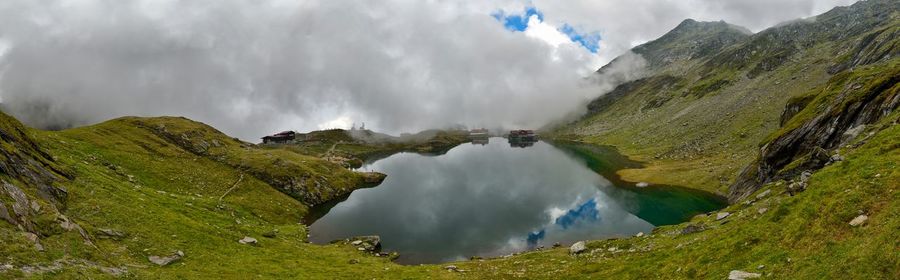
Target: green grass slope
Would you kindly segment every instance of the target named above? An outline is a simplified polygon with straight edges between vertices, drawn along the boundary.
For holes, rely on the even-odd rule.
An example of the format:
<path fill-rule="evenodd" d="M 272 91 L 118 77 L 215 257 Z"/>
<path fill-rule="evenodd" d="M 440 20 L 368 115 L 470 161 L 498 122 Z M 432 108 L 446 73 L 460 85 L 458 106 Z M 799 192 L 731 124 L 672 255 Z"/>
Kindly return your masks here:
<path fill-rule="evenodd" d="M 32 277 L 87 278 L 133 277 L 150 279 L 271 278 L 333 279 L 482 279 L 486 278 L 583 279 L 608 278 L 722 279 L 733 269 L 756 272 L 775 279 L 845 278 L 890 279 L 898 277 L 898 192 L 900 152 L 900 114 L 895 112 L 864 132 L 873 135 L 843 152 L 847 160 L 828 166 L 812 176 L 808 190 L 791 197 L 784 191 L 785 181 L 772 182 L 753 195 L 753 202 L 739 203 L 722 210 L 733 213 L 721 221 L 712 216 L 697 216 L 689 223 L 659 228 L 647 237 L 588 242 L 588 252 L 573 257 L 564 249 L 536 251 L 505 258 L 456 263 L 461 272 L 443 270 L 444 265 L 400 266 L 340 244 L 322 246 L 305 243 L 306 228 L 298 222 L 308 207 L 255 177 L 244 175 L 229 163 L 194 154 L 140 127 L 127 125 L 132 118 L 64 132 L 22 131 L 59 166 L 67 167 L 73 179 L 62 181 L 69 193 L 64 215 L 82 227 L 92 242 L 87 244 L 79 233 L 48 223 L 40 238 L 45 250 L 40 253 L 15 227 L 0 222 L 0 236 L 5 241 L 0 248 L 6 257 L 0 263 L 11 265 L 0 272 L 4 278 Z M 171 254 L 183 250 L 185 258 L 164 268 L 149 263 L 148 256 Z M 847 223 L 861 213 L 870 216 L 867 223 L 856 228 Z M 247 235 L 259 239 L 259 246 L 242 245 L 236 241 Z M 695 233 L 682 233 L 689 224 L 702 230 Z M 116 126 L 119 133 L 101 129 Z M 754 198 L 766 190 L 768 195 Z"/>
<path fill-rule="evenodd" d="M 355 188 L 343 182 L 358 182 L 358 175 L 320 159 L 299 155 L 290 151 L 260 149 L 227 137 L 201 124 L 178 118 L 123 118 L 93 126 L 58 132 L 33 131 L 4 115 L 3 133 L 17 132 L 16 144 L 31 147 L 29 151 L 41 151 L 54 166 L 64 166 L 71 178 L 60 182 L 68 192 L 65 208 L 53 213 L 47 206 L 35 211 L 39 226 L 35 231 L 44 250 L 38 251 L 22 230 L 6 222 L 0 221 L 0 253 L 0 278 L 36 277 L 87 278 L 137 277 L 170 279 L 284 277 L 311 279 L 350 278 L 360 275 L 382 275 L 384 270 L 400 267 L 383 258 L 368 257 L 349 246 L 319 246 L 306 243 L 306 229 L 299 222 L 310 206 L 270 185 L 267 177 L 254 175 L 255 170 L 271 171 L 276 178 L 280 172 L 308 172 L 323 182 L 314 188 L 338 190 Z M 185 253 L 183 260 L 161 268 L 147 260 L 151 256 L 168 256 L 178 251 Z M 258 247 L 237 243 L 245 235 L 259 239 Z M 60 213 L 83 231 L 65 229 Z M 45 201 L 36 194 L 28 197 L 44 205 Z M 350 259 L 359 259 L 359 264 L 349 265 Z"/>
<path fill-rule="evenodd" d="M 613 146 L 637 160 L 649 163 L 645 169 L 620 171 L 625 180 L 685 186 L 726 195 L 729 186 L 746 166 L 754 161 L 761 145 L 767 143 L 771 134 L 780 129 L 785 117 L 786 107 L 817 89 L 821 90 L 836 74 L 868 65 L 883 64 L 900 55 L 900 2 L 883 0 L 870 0 L 857 3 L 850 7 L 840 7 L 817 17 L 815 21 L 803 20 L 787 23 L 743 38 L 732 32 L 711 36 L 697 37 L 684 29 L 705 30 L 724 27 L 725 23 L 699 23 L 683 24 L 659 40 L 634 48 L 653 55 L 651 59 L 658 62 L 647 69 L 649 76 L 623 85 L 588 105 L 589 114 L 580 120 L 559 128 L 549 135 L 556 138 Z M 712 41 L 720 44 L 711 51 L 697 51 L 697 46 L 710 45 Z M 678 43 L 673 46 L 671 42 L 684 42 L 678 36 L 688 36 L 693 44 Z M 686 49 L 695 51 L 689 56 L 682 55 Z M 661 61 L 658 57 L 679 58 Z"/>

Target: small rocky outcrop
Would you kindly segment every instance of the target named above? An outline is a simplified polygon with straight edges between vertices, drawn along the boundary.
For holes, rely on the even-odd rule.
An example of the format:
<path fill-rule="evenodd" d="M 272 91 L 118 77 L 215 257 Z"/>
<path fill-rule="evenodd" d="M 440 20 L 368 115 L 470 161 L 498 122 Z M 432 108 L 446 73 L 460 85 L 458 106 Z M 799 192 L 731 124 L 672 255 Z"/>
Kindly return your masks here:
<path fill-rule="evenodd" d="M 379 184 L 384 181 L 387 175 L 382 173 L 374 172 L 361 172 L 362 178 L 363 176 L 363 181 L 367 184 Z"/>
<path fill-rule="evenodd" d="M 241 244 L 256 246 L 258 245 L 258 240 L 252 237 L 246 236 L 245 237 L 239 240 L 238 242 Z"/>
<path fill-rule="evenodd" d="M 150 262 L 155 264 L 159 266 L 166 266 L 179 261 L 186 255 L 181 251 L 178 251 L 173 254 L 168 256 L 149 256 L 148 259 Z"/>
<path fill-rule="evenodd" d="M 803 109 L 815 112 L 812 116 L 790 129 L 786 129 L 780 134 L 761 148 L 757 160 L 744 168 L 736 180 L 729 188 L 729 201 L 733 203 L 745 198 L 764 184 L 776 179 L 790 178 L 796 176 L 799 172 L 818 169 L 833 161 L 828 151 L 836 149 L 846 139 L 845 135 L 849 131 L 851 135 L 862 125 L 874 123 L 895 110 L 900 104 L 900 93 L 897 89 L 900 78 L 900 69 L 890 69 L 886 71 L 876 71 L 844 74 L 835 76 L 825 87 L 816 99 L 818 106 L 809 106 Z"/>
<path fill-rule="evenodd" d="M 586 245 L 584 241 L 579 241 L 575 243 L 569 248 L 570 255 L 571 254 L 576 255 L 581 253 L 585 251 L 586 249 Z"/>
<path fill-rule="evenodd" d="M 859 215 L 849 222 L 849 225 L 855 227 L 857 227 L 863 225 L 867 222 L 868 218 L 868 216 L 866 215 Z"/>
<path fill-rule="evenodd" d="M 381 250 L 380 236 L 364 236 L 354 237 L 350 239 L 350 244 L 355 247 L 360 251 L 364 251 L 375 252 Z"/>
<path fill-rule="evenodd" d="M 691 224 L 682 229 L 681 234 L 689 234 L 699 232 L 705 230 L 705 227 L 701 224 Z"/>
<path fill-rule="evenodd" d="M 449 272 L 453 272 L 460 273 L 466 272 L 466 270 L 460 268 L 455 265 L 448 265 L 443 268 Z"/>
<path fill-rule="evenodd" d="M 123 239 L 127 236 L 126 235 L 125 233 L 117 230 L 106 228 L 102 228 L 97 230 L 95 234 L 98 238 L 102 239 L 106 239 L 119 240 Z"/>
<path fill-rule="evenodd" d="M 761 277 L 761 274 L 757 273 L 753 273 L 744 271 L 737 270 L 733 270 L 729 273 L 728 278 L 730 280 L 741 280 L 748 279 L 757 278 Z"/>
<path fill-rule="evenodd" d="M 728 212 L 719 212 L 718 214 L 717 212 L 716 220 L 722 220 L 730 216 L 732 214 Z"/>

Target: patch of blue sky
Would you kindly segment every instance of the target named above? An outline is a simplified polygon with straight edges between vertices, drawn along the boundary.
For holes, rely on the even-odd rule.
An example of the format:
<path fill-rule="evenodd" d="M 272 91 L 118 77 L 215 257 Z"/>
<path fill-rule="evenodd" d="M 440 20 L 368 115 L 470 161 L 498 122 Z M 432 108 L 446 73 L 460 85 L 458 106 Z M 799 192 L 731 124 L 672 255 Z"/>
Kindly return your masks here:
<path fill-rule="evenodd" d="M 501 10 L 499 10 L 490 15 L 503 24 L 506 29 L 516 32 L 524 32 L 528 27 L 529 20 L 532 16 L 536 16 L 539 21 L 544 22 L 544 13 L 534 7 L 526 7 L 522 14 L 507 13 Z M 593 53 L 597 52 L 600 46 L 601 37 L 599 32 L 580 32 L 568 24 L 563 24 L 561 28 L 556 28 L 559 32 L 569 37 L 571 41 L 577 43 Z"/>
<path fill-rule="evenodd" d="M 568 24 L 564 24 L 561 28 L 557 28 L 561 33 L 565 34 L 574 42 L 579 43 L 579 44 L 593 53 L 597 52 L 600 46 L 601 36 L 599 32 L 580 33 L 574 28 Z"/>
<path fill-rule="evenodd" d="M 501 10 L 491 14 L 494 18 L 501 22 L 508 30 L 521 32 L 526 30 L 528 26 L 528 22 L 531 16 L 537 16 L 538 20 L 543 21 L 544 17 L 543 13 L 534 7 L 526 7 L 526 8 L 523 14 L 507 14 Z"/>

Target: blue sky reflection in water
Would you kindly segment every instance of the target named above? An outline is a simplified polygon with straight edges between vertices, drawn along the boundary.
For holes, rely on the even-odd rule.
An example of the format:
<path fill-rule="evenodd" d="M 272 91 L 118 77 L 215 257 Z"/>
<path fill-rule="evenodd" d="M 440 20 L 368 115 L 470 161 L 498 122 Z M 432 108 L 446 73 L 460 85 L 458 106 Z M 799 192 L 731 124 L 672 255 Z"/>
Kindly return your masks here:
<path fill-rule="evenodd" d="M 713 203 L 680 193 L 675 195 L 657 193 L 648 195 L 614 187 L 609 181 L 588 168 L 584 160 L 544 142 L 525 148 L 511 147 L 503 138 L 494 138 L 486 145 L 463 144 L 440 156 L 427 156 L 410 153 L 397 154 L 362 168 L 388 174 L 387 178 L 379 187 L 357 190 L 310 226 L 311 242 L 326 243 L 333 240 L 362 235 L 381 235 L 384 251 L 400 251 L 400 263 L 433 263 L 465 259 L 474 256 L 488 257 L 502 255 L 557 243 L 568 244 L 581 240 L 630 235 L 652 230 L 655 226 L 637 215 L 652 217 L 659 211 L 666 211 L 662 216 L 671 216 L 671 211 L 682 212 L 677 217 L 688 217 L 699 212 L 711 210 Z M 674 197 L 679 203 L 671 204 L 657 203 L 660 197 L 670 200 Z"/>

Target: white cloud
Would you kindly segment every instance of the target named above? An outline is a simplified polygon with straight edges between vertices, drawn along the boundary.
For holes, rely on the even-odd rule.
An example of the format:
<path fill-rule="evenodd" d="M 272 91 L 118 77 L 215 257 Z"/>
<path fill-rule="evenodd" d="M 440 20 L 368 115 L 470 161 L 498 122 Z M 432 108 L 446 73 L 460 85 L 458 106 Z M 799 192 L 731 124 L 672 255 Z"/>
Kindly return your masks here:
<path fill-rule="evenodd" d="M 347 0 L 261 1 L 218 0 L 176 1 L 0 0 L 0 36 L 10 43 L 0 60 L 0 97 L 16 115 L 31 125 L 87 124 L 125 115 L 182 115 L 211 124 L 232 135 L 248 139 L 284 129 L 311 130 L 327 125 L 366 122 L 370 128 L 394 133 L 461 124 L 497 128 L 536 127 L 577 114 L 586 102 L 610 88 L 610 84 L 596 86 L 583 84 L 583 76 L 635 45 L 659 36 L 687 17 L 703 20 L 724 19 L 757 30 L 783 20 L 812 15 L 837 4 L 848 4 L 850 0 L 744 0 L 726 1 L 704 0 L 553 1 L 533 0 L 475 1 L 435 1 L 389 0 L 376 2 Z M 499 10 L 520 11 L 532 4 L 545 13 L 543 22 L 531 18 L 527 32 L 510 32 L 489 15 Z M 596 55 L 574 43 L 556 29 L 566 23 L 579 30 L 601 32 L 600 50 Z"/>
<path fill-rule="evenodd" d="M 565 23 L 587 30 L 596 30 L 602 33 L 601 49 L 598 53 L 604 62 L 608 62 L 632 47 L 661 36 L 687 18 L 703 21 L 716 21 L 723 20 L 730 23 L 746 27 L 755 32 L 775 25 L 781 22 L 820 14 L 836 6 L 852 4 L 858 0 L 677 0 L 609 0 L 605 1 L 585 0 L 557 1 L 547 0 L 532 0 L 532 4 L 544 13 L 545 21 L 551 24 L 558 25 Z"/>
<path fill-rule="evenodd" d="M 319 130 L 336 129 L 334 128 L 345 129 L 350 129 L 354 125 L 353 121 L 350 117 L 346 116 L 342 116 L 335 119 L 322 123 L 317 126 Z"/>
<path fill-rule="evenodd" d="M 536 15 L 532 15 L 528 21 L 527 29 L 524 32 L 526 36 L 539 39 L 554 47 L 558 47 L 563 44 L 573 44 L 570 38 L 564 34 L 558 31 L 557 27 L 553 26 L 542 21 Z"/>

